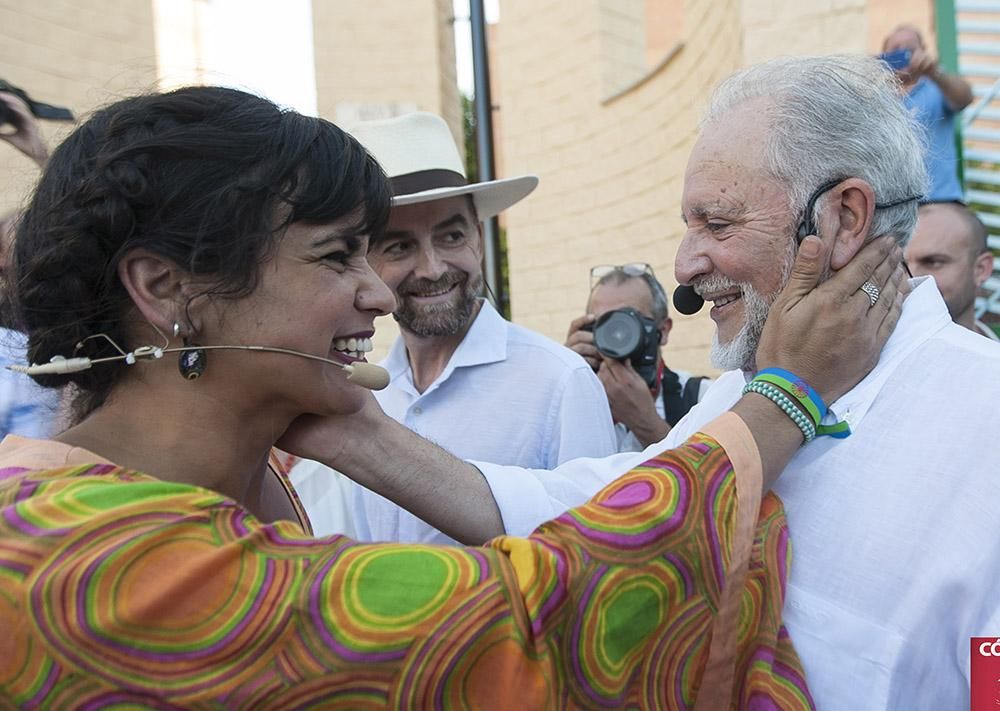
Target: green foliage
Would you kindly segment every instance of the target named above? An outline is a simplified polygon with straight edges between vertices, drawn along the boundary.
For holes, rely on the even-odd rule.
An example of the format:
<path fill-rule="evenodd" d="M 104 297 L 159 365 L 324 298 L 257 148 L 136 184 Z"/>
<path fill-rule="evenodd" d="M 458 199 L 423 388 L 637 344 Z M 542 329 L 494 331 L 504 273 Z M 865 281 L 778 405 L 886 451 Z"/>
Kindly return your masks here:
<path fill-rule="evenodd" d="M 462 93 L 461 97 L 462 107 L 462 119 L 464 142 L 466 175 L 470 183 L 478 182 L 479 171 L 478 166 L 478 158 L 476 144 L 476 127 L 475 110 L 473 100 Z"/>

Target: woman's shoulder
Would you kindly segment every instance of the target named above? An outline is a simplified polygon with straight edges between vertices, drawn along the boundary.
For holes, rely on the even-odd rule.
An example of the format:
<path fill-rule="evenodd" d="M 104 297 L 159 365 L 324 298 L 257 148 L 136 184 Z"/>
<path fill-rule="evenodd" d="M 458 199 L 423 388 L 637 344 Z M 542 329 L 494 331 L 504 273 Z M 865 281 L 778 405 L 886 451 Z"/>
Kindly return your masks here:
<path fill-rule="evenodd" d="M 77 465 L 94 464 L 110 465 L 110 461 L 85 449 L 50 439 L 37 439 L 8 434 L 0 443 L 0 469 L 13 467 L 27 469 L 51 469 Z"/>

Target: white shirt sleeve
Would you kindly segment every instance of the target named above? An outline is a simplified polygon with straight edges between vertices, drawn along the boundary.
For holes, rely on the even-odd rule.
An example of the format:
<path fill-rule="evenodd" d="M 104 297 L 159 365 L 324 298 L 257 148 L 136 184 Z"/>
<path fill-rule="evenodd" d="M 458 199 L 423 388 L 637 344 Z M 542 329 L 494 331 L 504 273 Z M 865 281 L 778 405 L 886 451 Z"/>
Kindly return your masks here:
<path fill-rule="evenodd" d="M 315 535 L 320 537 L 339 533 L 353 538 L 357 537 L 355 518 L 351 512 L 351 489 L 361 488 L 339 472 L 315 461 L 303 459 L 295 464 L 289 473 L 291 481 L 308 516 Z"/>
<path fill-rule="evenodd" d="M 581 458 L 568 461 L 551 470 L 531 469 L 480 462 L 470 462 L 480 470 L 487 481 L 501 514 L 507 535 L 525 537 L 541 524 L 560 515 L 569 509 L 583 504 L 610 482 L 664 450 L 658 442 L 641 452 L 628 452 L 601 458 Z"/>
<path fill-rule="evenodd" d="M 694 407 L 668 434 L 664 440 L 652 444 L 641 452 L 626 452 L 602 458 L 585 458 L 568 461 L 551 470 L 527 469 L 474 461 L 488 483 L 501 514 L 506 532 L 515 536 L 526 536 L 542 523 L 586 502 L 602 488 L 631 469 L 668 449 L 677 447 L 703 426 L 728 409 L 739 399 L 743 383 L 742 373 L 732 370 L 716 381 L 707 399 Z"/>
<path fill-rule="evenodd" d="M 546 438 L 547 448 L 544 459 L 546 466 L 553 467 L 570 460 L 581 457 L 603 457 L 617 452 L 617 437 L 607 398 L 601 382 L 589 367 L 582 365 L 567 372 L 560 385 L 557 397 L 550 412 Z"/>

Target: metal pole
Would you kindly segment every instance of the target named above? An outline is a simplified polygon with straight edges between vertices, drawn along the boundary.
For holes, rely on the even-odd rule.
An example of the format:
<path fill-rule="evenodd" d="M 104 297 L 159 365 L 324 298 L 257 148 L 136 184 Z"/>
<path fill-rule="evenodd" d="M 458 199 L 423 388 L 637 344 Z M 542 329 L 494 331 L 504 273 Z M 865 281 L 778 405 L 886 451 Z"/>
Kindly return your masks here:
<path fill-rule="evenodd" d="M 485 17 L 483 0 L 470 0 L 470 22 L 472 38 L 472 50 L 474 81 L 474 103 L 476 127 L 476 140 L 479 181 L 494 180 L 494 165 L 492 113 L 492 102 L 490 89 Z M 499 252 L 499 225 L 496 216 L 484 221 L 484 276 L 489 292 L 494 297 L 496 309 L 505 314 L 506 294 L 502 293 Z"/>

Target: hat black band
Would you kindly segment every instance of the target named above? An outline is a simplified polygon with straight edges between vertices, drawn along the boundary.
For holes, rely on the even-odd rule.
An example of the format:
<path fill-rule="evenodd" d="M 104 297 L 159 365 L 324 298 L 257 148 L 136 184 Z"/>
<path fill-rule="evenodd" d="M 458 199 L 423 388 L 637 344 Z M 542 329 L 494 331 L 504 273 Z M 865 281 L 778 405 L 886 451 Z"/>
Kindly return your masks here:
<path fill-rule="evenodd" d="M 407 195 L 437 188 L 460 187 L 468 184 L 466 178 L 457 172 L 444 169 L 436 169 L 432 170 L 419 171 L 389 178 L 394 196 Z"/>

